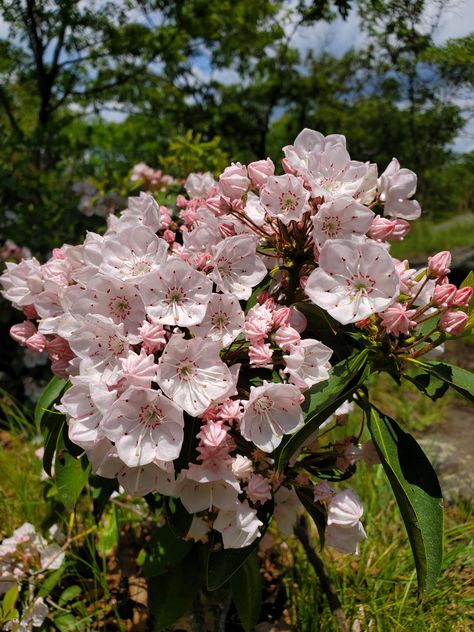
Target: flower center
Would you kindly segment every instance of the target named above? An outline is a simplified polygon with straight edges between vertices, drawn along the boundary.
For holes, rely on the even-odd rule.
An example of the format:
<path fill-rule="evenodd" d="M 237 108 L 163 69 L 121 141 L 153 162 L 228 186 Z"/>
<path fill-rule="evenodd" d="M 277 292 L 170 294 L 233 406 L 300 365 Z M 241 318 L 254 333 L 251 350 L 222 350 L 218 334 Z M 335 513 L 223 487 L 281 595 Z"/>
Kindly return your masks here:
<path fill-rule="evenodd" d="M 223 257 L 222 257 L 218 259 L 216 266 L 219 273 L 223 276 L 229 276 L 232 270 L 231 263 L 227 258 Z"/>
<path fill-rule="evenodd" d="M 253 405 L 254 412 L 257 414 L 263 414 L 269 411 L 273 406 L 273 402 L 268 396 L 264 395 L 257 400 Z"/>
<path fill-rule="evenodd" d="M 285 214 L 289 212 L 294 211 L 297 206 L 297 196 L 293 193 L 288 191 L 283 194 L 280 198 L 280 203 L 281 211 Z"/>
<path fill-rule="evenodd" d="M 359 274 L 358 276 L 354 276 L 347 282 L 351 287 L 352 291 L 356 293 L 361 293 L 368 294 L 372 293 L 375 285 L 375 281 L 369 276 Z"/>
<path fill-rule="evenodd" d="M 341 228 L 341 223 L 339 218 L 332 216 L 325 218 L 322 227 L 322 231 L 326 233 L 328 237 L 336 237 L 339 232 Z"/>
<path fill-rule="evenodd" d="M 182 302 L 185 297 L 185 295 L 181 288 L 173 287 L 169 289 L 165 300 L 170 304 L 178 305 L 182 303 Z"/>
<path fill-rule="evenodd" d="M 115 355 L 121 355 L 124 350 L 124 344 L 122 340 L 116 336 L 112 335 L 108 337 L 108 347 L 109 351 Z"/>
<path fill-rule="evenodd" d="M 162 422 L 164 416 L 162 410 L 155 405 L 149 405 L 140 407 L 139 418 L 140 423 L 148 428 L 154 429 L 159 426 Z"/>
<path fill-rule="evenodd" d="M 125 296 L 116 296 L 109 301 L 109 312 L 118 319 L 123 321 L 130 315 L 131 311 L 131 307 L 129 302 Z"/>
<path fill-rule="evenodd" d="M 140 276 L 150 272 L 151 268 L 151 264 L 147 259 L 143 259 L 135 262 L 130 266 L 130 272 L 129 270 L 131 276 Z"/>
<path fill-rule="evenodd" d="M 179 364 L 178 369 L 178 377 L 183 381 L 190 381 L 195 373 L 195 364 L 188 360 L 184 360 Z"/>

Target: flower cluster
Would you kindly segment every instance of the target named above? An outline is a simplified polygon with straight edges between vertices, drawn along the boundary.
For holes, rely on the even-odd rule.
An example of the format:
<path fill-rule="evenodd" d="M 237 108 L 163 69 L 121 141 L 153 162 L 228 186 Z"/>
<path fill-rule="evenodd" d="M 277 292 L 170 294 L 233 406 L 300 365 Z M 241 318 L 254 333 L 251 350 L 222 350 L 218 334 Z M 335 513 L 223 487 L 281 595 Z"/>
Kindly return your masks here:
<path fill-rule="evenodd" d="M 211 527 L 222 535 L 224 547 L 245 547 L 261 534 L 260 508 L 272 498 L 278 506 L 292 503 L 296 487 L 322 493 L 314 468 L 303 472 L 306 454 L 322 454 L 329 469 L 345 472 L 364 454 L 356 438 L 326 444 L 316 435 L 309 439 L 282 475 L 275 468 L 275 452 L 286 438 L 304 427 L 304 396 L 331 375 L 331 364 L 339 360 L 333 348 L 319 339 L 318 330 L 306 317 L 309 306 L 352 335 L 363 336 L 365 344 L 401 362 L 433 348 L 432 331 L 455 335 L 463 330 L 472 289 L 458 289 L 447 280 L 451 256 L 445 251 L 429 259 L 426 268 L 416 270 L 390 256 L 390 241 L 402 239 L 422 210 L 414 198 L 417 176 L 394 160 L 379 177 L 376 165 L 350 159 L 343 135 L 325 136 L 307 128 L 284 150 L 283 174 L 278 175 L 270 158 L 245 165 L 233 162 L 215 181 L 211 174 L 190 174 L 174 208 L 160 207 L 149 193 L 129 199 L 128 208 L 119 216 L 109 215 L 106 234 L 88 233 L 83 245 L 57 248 L 45 265 L 32 258 L 9 264 L 1 279 L 5 297 L 24 313 L 27 320 L 11 329 L 14 339 L 34 352 L 47 352 L 55 373 L 71 382 L 59 405 L 68 420 L 70 440 L 84 449 L 97 475 L 117 479 L 129 493 L 143 495 L 153 492 L 178 498 L 197 521 L 192 529 L 200 534 Z M 346 551 L 356 551 L 358 541 L 364 537 L 359 500 L 349 491 L 334 493 L 324 489 L 320 501 L 327 504 L 328 543 Z M 433 331 L 425 330 L 426 321 L 433 322 Z"/>
<path fill-rule="evenodd" d="M 170 175 L 165 174 L 160 170 L 156 170 L 145 163 L 141 162 L 133 166 L 130 178 L 131 183 L 141 183 L 145 185 L 148 190 L 158 191 L 178 183 L 177 180 Z"/>

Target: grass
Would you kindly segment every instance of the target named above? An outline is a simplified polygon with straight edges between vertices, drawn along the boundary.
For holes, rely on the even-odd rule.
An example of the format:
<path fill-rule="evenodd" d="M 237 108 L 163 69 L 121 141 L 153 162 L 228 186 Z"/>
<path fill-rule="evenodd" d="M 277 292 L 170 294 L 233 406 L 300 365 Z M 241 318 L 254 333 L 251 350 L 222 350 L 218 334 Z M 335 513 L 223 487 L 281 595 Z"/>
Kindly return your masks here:
<path fill-rule="evenodd" d="M 434 254 L 439 251 L 461 247 L 473 247 L 474 213 L 465 213 L 440 222 L 435 222 L 427 216 L 423 216 L 412 224 L 412 229 L 408 235 L 402 242 L 394 243 L 391 248 L 391 254 L 400 259 L 411 258 Z"/>
<path fill-rule="evenodd" d="M 472 506 L 461 501 L 447 508 L 445 555 L 442 574 L 434 590 L 422 605 L 418 604 L 416 592 L 416 575 L 407 537 L 392 493 L 380 465 L 370 469 L 362 466 L 352 485 L 361 498 L 365 510 L 363 521 L 369 538 L 362 544 L 360 557 L 342 555 L 326 548 L 322 555 L 332 577 L 344 611 L 354 630 L 373 630 L 379 632 L 437 632 L 442 629 L 451 632 L 466 632 L 472 629 L 473 620 L 468 621 L 474 601 L 473 576 L 474 549 L 473 545 Z M 293 561 L 284 577 L 290 604 L 289 611 L 293 628 L 299 632 L 338 632 L 313 570 L 300 547 L 291 543 Z"/>

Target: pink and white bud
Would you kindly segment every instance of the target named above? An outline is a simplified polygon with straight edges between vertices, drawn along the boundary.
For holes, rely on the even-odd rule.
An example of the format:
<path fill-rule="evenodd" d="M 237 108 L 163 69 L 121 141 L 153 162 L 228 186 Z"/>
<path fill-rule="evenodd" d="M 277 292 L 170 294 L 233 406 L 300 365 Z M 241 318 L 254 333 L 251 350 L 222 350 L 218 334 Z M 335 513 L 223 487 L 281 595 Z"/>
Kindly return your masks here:
<path fill-rule="evenodd" d="M 22 307 L 22 311 L 26 318 L 31 319 L 36 319 L 38 318 L 38 314 L 34 305 L 27 305 Z"/>
<path fill-rule="evenodd" d="M 175 241 L 176 237 L 176 233 L 168 229 L 166 229 L 163 234 L 163 238 L 168 244 L 172 244 Z"/>
<path fill-rule="evenodd" d="M 273 161 L 269 158 L 253 162 L 248 165 L 248 174 L 254 184 L 259 188 L 265 184 L 269 177 L 274 175 L 275 169 Z"/>
<path fill-rule="evenodd" d="M 260 474 L 251 474 L 249 480 L 246 491 L 247 496 L 254 502 L 259 502 L 264 503 L 266 500 L 270 500 L 272 496 L 271 486 L 269 481 Z"/>
<path fill-rule="evenodd" d="M 297 175 L 297 173 L 291 166 L 287 158 L 283 158 L 282 161 L 282 165 L 283 169 L 286 174 L 295 175 Z"/>
<path fill-rule="evenodd" d="M 46 347 L 47 341 L 44 335 L 39 333 L 37 333 L 32 336 L 26 340 L 26 347 L 32 351 L 37 353 L 41 353 Z"/>
<path fill-rule="evenodd" d="M 161 350 L 166 343 L 166 332 L 163 326 L 159 324 L 153 324 L 146 321 L 139 330 L 139 334 L 143 344 L 143 348 L 148 355 Z"/>
<path fill-rule="evenodd" d="M 407 310 L 405 305 L 398 303 L 394 303 L 394 304 L 381 313 L 382 320 L 381 324 L 385 328 L 387 332 L 397 336 L 401 334 L 407 335 L 410 329 L 417 325 L 416 321 L 410 319 L 415 314 L 416 310 Z"/>
<path fill-rule="evenodd" d="M 206 205 L 214 214 L 218 216 L 224 214 L 229 208 L 229 204 L 222 195 L 218 195 L 211 197 L 206 200 Z"/>
<path fill-rule="evenodd" d="M 452 284 L 446 283 L 447 284 L 437 285 L 434 290 L 432 299 L 435 305 L 445 307 L 452 304 L 451 303 L 456 294 L 457 290 L 456 286 Z"/>
<path fill-rule="evenodd" d="M 224 195 L 232 200 L 241 198 L 247 191 L 250 184 L 250 180 L 247 176 L 247 168 L 239 163 L 233 163 L 228 167 L 226 168 L 219 178 L 220 187 Z"/>
<path fill-rule="evenodd" d="M 442 315 L 440 320 L 439 325 L 440 330 L 453 335 L 458 335 L 464 328 L 468 320 L 468 316 L 465 312 L 454 310 L 446 310 Z"/>
<path fill-rule="evenodd" d="M 357 495 L 350 488 L 337 493 L 331 500 L 329 507 L 327 524 L 329 525 L 334 524 L 343 527 L 352 527 L 357 525 L 363 514 L 363 508 Z"/>
<path fill-rule="evenodd" d="M 285 306 L 273 311 L 273 320 L 274 324 L 278 327 L 284 327 L 289 325 L 289 321 L 291 312 L 289 307 Z"/>
<path fill-rule="evenodd" d="M 428 257 L 428 275 L 432 277 L 439 277 L 444 275 L 449 274 L 452 257 L 451 253 L 448 251 L 441 251 L 432 257 Z"/>
<path fill-rule="evenodd" d="M 218 418 L 223 421 L 227 421 L 229 423 L 235 422 L 239 422 L 242 417 L 243 413 L 242 406 L 240 400 L 231 400 L 229 399 L 220 406 L 218 414 Z"/>
<path fill-rule="evenodd" d="M 274 339 L 277 345 L 282 349 L 286 351 L 290 350 L 291 346 L 299 343 L 301 339 L 300 335 L 293 327 L 289 326 L 280 327 L 274 335 Z"/>
<path fill-rule="evenodd" d="M 250 364 L 254 366 L 264 366 L 268 365 L 271 360 L 272 356 L 272 351 L 270 345 L 260 341 L 261 342 L 252 343 L 248 350 L 248 353 Z"/>
<path fill-rule="evenodd" d="M 187 207 L 188 201 L 182 194 L 179 194 L 176 199 L 176 203 L 177 207 L 181 209 L 185 209 Z"/>
<path fill-rule="evenodd" d="M 29 338 L 33 336 L 38 332 L 35 326 L 32 322 L 27 320 L 21 323 L 14 325 L 10 328 L 10 336 L 19 344 L 24 346 Z"/>
<path fill-rule="evenodd" d="M 249 458 L 244 456 L 238 453 L 232 463 L 232 471 L 236 478 L 240 480 L 248 480 L 253 472 L 253 463 Z"/>
<path fill-rule="evenodd" d="M 71 360 L 74 356 L 74 355 L 67 341 L 60 336 L 56 336 L 47 342 L 47 349 L 48 355 L 51 361 L 55 361 L 60 359 Z"/>
<path fill-rule="evenodd" d="M 400 219 L 394 219 L 395 226 L 393 230 L 390 235 L 389 239 L 396 241 L 402 241 L 405 237 L 411 230 L 411 225 L 408 221 Z"/>
<path fill-rule="evenodd" d="M 469 287 L 465 287 L 458 290 L 455 294 L 451 302 L 450 306 L 455 307 L 468 307 L 470 303 L 473 293 L 473 288 Z"/>
<path fill-rule="evenodd" d="M 396 222 L 392 220 L 378 216 L 376 216 L 372 222 L 368 235 L 373 239 L 378 241 L 382 241 L 387 239 L 394 231 L 396 226 Z"/>

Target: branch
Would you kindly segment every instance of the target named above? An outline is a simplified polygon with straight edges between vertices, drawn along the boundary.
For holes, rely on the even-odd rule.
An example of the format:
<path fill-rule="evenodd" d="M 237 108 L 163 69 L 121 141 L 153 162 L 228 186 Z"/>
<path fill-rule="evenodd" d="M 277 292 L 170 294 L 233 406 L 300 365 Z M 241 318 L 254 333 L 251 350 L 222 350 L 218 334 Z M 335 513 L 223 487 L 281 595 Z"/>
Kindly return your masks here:
<path fill-rule="evenodd" d="M 294 528 L 294 533 L 301 543 L 305 551 L 309 561 L 313 567 L 320 581 L 322 587 L 326 595 L 331 611 L 335 618 L 338 628 L 340 632 L 349 632 L 348 623 L 344 613 L 340 602 L 334 587 L 322 560 L 317 554 L 311 545 L 307 529 L 307 525 L 305 517 L 301 516 Z"/>
<path fill-rule="evenodd" d="M 5 111 L 7 117 L 13 130 L 18 137 L 21 138 L 23 137 L 23 133 L 16 120 L 13 114 L 10 104 L 9 98 L 6 92 L 2 86 L 0 86 L 0 103 L 3 107 Z"/>

